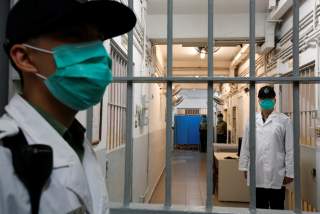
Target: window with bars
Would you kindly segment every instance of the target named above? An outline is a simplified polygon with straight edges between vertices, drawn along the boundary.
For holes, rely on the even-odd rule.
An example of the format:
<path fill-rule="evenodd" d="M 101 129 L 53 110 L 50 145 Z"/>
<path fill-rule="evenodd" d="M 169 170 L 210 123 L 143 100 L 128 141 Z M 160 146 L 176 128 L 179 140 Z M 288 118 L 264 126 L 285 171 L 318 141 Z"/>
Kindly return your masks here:
<path fill-rule="evenodd" d="M 107 132 L 107 146 L 108 150 L 112 150 L 117 148 L 125 143 L 126 135 L 125 129 L 126 117 L 126 95 L 127 91 L 126 88 L 126 84 L 122 83 L 112 83 L 108 89 L 108 99 L 107 110 L 109 121 L 108 119 Z M 112 68 L 113 76 L 117 76 L 121 77 L 126 76 L 127 72 L 127 60 L 126 56 L 122 51 L 118 45 L 111 39 L 111 48 L 110 55 L 113 61 Z"/>
<path fill-rule="evenodd" d="M 292 106 L 291 111 L 293 123 L 294 137 L 294 190 L 295 194 L 294 201 L 294 213 L 302 213 L 301 192 L 300 163 L 300 140 L 301 114 L 300 108 L 304 111 L 309 111 L 300 107 L 300 99 L 301 93 L 304 93 L 302 84 L 311 84 L 320 82 L 320 76 L 301 76 L 299 70 L 299 14 L 300 0 L 293 0 L 293 31 L 292 41 L 293 63 L 293 71 L 290 76 L 282 77 L 257 77 L 255 60 L 256 46 L 255 30 L 256 0 L 249 0 L 250 4 L 250 21 L 249 23 L 250 29 L 249 33 L 250 37 L 250 68 L 248 77 L 219 77 L 214 75 L 213 66 L 214 28 L 214 0 L 208 0 L 208 77 L 174 77 L 172 71 L 173 47 L 173 0 L 167 0 L 167 75 L 164 77 L 133 77 L 133 31 L 129 32 L 128 37 L 128 71 L 126 77 L 116 76 L 114 82 L 127 84 L 126 140 L 125 175 L 124 195 L 123 204 L 119 205 L 114 205 L 111 209 L 111 214 L 116 213 L 121 213 L 125 214 L 130 213 L 173 213 L 228 213 L 232 214 L 241 213 L 292 213 L 292 211 L 277 211 L 275 210 L 263 212 L 257 211 L 256 206 L 256 170 L 255 166 L 256 154 L 256 148 L 255 144 L 256 136 L 256 123 L 255 119 L 256 99 L 256 84 L 262 83 L 286 85 L 292 88 Z M 250 100 L 249 107 L 249 136 L 250 158 L 250 205 L 249 209 L 232 208 L 231 207 L 223 208 L 213 207 L 212 195 L 213 189 L 213 176 L 214 172 L 213 163 L 213 130 L 209 129 L 207 135 L 207 195 L 206 206 L 202 208 L 187 209 L 184 207 L 180 209 L 172 206 L 172 135 L 171 131 L 172 117 L 172 89 L 173 83 L 207 83 L 208 113 L 208 127 L 213 126 L 214 122 L 213 104 L 214 84 L 226 83 L 249 84 L 249 94 Z M 165 176 L 165 201 L 163 205 L 156 206 L 143 204 L 132 204 L 132 161 L 133 163 L 132 126 L 133 83 L 166 83 L 166 95 L 167 99 L 166 106 L 166 164 L 164 176 Z M 133 9 L 133 0 L 128 0 L 129 6 Z"/>
<path fill-rule="evenodd" d="M 185 114 L 188 115 L 195 115 L 200 114 L 200 109 L 185 109 Z"/>
<path fill-rule="evenodd" d="M 316 139 L 315 135 L 314 130 L 316 126 L 316 118 L 317 114 L 316 105 L 316 101 L 315 84 L 301 84 L 300 87 L 300 143 L 305 145 L 316 146 Z M 285 84 L 287 85 L 280 85 L 280 91 L 281 97 L 280 110 L 291 118 L 292 118 L 292 108 L 293 110 L 292 101 L 292 89 L 293 91 L 292 85 Z M 305 77 L 315 77 L 315 67 L 314 63 L 306 66 L 300 69 L 300 76 Z"/>

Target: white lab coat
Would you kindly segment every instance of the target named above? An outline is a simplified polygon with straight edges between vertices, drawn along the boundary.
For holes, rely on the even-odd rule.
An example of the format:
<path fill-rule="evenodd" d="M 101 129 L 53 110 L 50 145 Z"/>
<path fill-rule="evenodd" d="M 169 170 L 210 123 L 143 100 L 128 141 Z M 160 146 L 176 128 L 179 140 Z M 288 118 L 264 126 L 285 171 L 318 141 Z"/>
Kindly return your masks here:
<path fill-rule="evenodd" d="M 270 114 L 265 123 L 263 122 L 261 113 L 256 113 L 256 187 L 260 188 L 281 189 L 283 182 L 285 176 L 292 178 L 294 177 L 293 148 L 293 133 L 291 120 L 286 115 L 276 112 Z M 239 164 L 239 171 L 248 171 L 248 177 L 249 179 L 249 164 L 250 160 L 249 155 L 249 125 L 247 125 L 245 129 L 241 150 Z M 248 178 L 248 184 L 249 186 L 250 181 Z"/>
<path fill-rule="evenodd" d="M 104 214 L 108 213 L 107 205 L 108 201 L 107 191 L 104 177 L 96 159 L 93 149 L 87 140 L 84 144 L 85 151 L 82 164 L 74 151 L 47 121 L 31 106 L 20 96 L 16 94 L 5 109 L 7 113 L 0 118 L 0 214 L 27 214 L 31 213 L 28 193 L 24 186 L 14 173 L 14 169 L 12 163 L 10 150 L 1 145 L 1 139 L 7 136 L 15 135 L 21 129 L 30 145 L 35 144 L 45 144 L 50 146 L 53 150 L 53 170 L 47 186 L 44 190 L 41 197 L 39 213 L 50 214 L 83 213 Z"/>

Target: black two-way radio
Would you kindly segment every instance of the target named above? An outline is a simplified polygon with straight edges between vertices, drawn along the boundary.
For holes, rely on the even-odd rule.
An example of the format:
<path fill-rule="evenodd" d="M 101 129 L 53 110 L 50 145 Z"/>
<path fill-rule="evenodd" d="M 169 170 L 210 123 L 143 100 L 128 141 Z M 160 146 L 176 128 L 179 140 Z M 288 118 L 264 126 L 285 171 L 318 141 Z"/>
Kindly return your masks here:
<path fill-rule="evenodd" d="M 51 147 L 47 145 L 38 144 L 34 145 L 29 145 L 24 135 L 20 129 L 19 134 L 2 139 L 4 148 L 5 147 L 11 150 L 12 156 L 12 161 L 14 168 L 15 172 L 17 176 L 25 186 L 28 191 L 30 197 L 32 214 L 38 214 L 41 194 L 46 184 L 48 184 L 48 180 L 51 174 L 53 166 L 53 151 Z"/>

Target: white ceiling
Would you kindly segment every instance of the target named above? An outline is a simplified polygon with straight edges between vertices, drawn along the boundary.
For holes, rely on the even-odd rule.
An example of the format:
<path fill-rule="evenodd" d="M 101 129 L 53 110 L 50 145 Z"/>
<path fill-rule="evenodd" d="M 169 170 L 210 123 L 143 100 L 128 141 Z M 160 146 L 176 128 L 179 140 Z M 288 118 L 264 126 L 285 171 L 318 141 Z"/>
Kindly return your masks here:
<path fill-rule="evenodd" d="M 208 8 L 207 10 L 208 0 L 173 0 L 174 14 L 207 14 Z M 219 14 L 238 13 L 248 13 L 249 9 L 249 0 L 214 0 L 215 13 Z M 167 11 L 166 6 L 167 8 L 167 0 L 148 0 L 148 14 L 165 14 Z M 256 12 L 267 12 L 268 8 L 268 0 L 256 0 Z"/>
<path fill-rule="evenodd" d="M 181 45 L 173 45 L 173 61 L 194 61 L 201 62 L 200 55 L 196 50 L 195 47 L 184 47 Z M 221 47 L 214 55 L 215 62 L 216 61 L 231 61 L 239 51 L 240 50 L 240 46 L 235 46 L 237 47 Z M 161 51 L 163 54 L 163 59 L 167 59 L 166 50 L 167 46 L 165 45 L 160 45 L 161 49 Z M 205 59 L 201 59 L 206 62 L 207 58 L 207 56 Z"/>

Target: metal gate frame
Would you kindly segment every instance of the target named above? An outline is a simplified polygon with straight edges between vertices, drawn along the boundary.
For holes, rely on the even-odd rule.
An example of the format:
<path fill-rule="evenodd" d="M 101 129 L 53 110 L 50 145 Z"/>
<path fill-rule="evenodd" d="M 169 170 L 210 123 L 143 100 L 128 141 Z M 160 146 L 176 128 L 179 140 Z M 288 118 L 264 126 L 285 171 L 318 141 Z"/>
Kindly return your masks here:
<path fill-rule="evenodd" d="M 293 71 L 293 75 L 289 77 L 256 77 L 255 72 L 255 47 L 256 43 L 255 32 L 255 14 L 256 4 L 255 0 L 250 0 L 250 68 L 249 77 L 215 77 L 213 72 L 214 22 L 214 0 L 208 0 L 208 77 L 173 77 L 172 73 L 173 43 L 173 0 L 167 0 L 167 77 L 133 77 L 133 31 L 128 33 L 128 68 L 127 77 L 114 77 L 114 83 L 127 83 L 127 117 L 126 128 L 127 132 L 126 145 L 125 168 L 125 183 L 123 204 L 111 204 L 110 210 L 111 214 L 142 213 L 140 214 L 169 213 L 231 213 L 270 213 L 270 210 L 256 210 L 256 195 L 255 142 L 256 136 L 255 123 L 256 83 L 293 84 L 293 120 L 294 142 L 294 171 L 295 211 L 278 211 L 272 210 L 272 213 L 302 213 L 301 201 L 300 172 L 300 147 L 299 143 L 300 127 L 299 98 L 300 84 L 320 83 L 320 77 L 300 77 L 299 72 L 299 12 L 300 0 L 293 0 Z M 213 177 L 213 144 L 213 132 L 210 128 L 207 135 L 207 198 L 205 207 L 192 207 L 188 208 L 179 206 L 172 205 L 172 169 L 171 165 L 172 157 L 172 146 L 171 129 L 170 125 L 166 125 L 166 156 L 165 179 L 165 200 L 164 205 L 136 204 L 132 203 L 132 164 L 133 160 L 132 133 L 132 115 L 133 83 L 166 83 L 167 87 L 166 123 L 171 125 L 172 115 L 172 87 L 173 83 L 208 83 L 208 126 L 212 127 L 214 123 L 213 112 L 213 83 L 245 83 L 250 85 L 250 122 L 249 126 L 250 170 L 250 209 L 227 207 L 229 208 L 213 207 L 212 203 Z M 133 9 L 133 0 L 128 0 L 129 7 Z"/>
<path fill-rule="evenodd" d="M 0 86 L 0 115 L 4 114 L 5 113 L 4 108 L 7 104 L 8 103 L 9 85 L 9 59 L 6 54 L 4 49 L 1 46 L 0 51 L 0 79 L 2 80 Z M 5 35 L 7 18 L 10 8 L 10 0 L 2 0 L 0 4 L 0 13 L 2 17 L 1 16 L 0 23 L 0 44 L 4 44 L 6 38 Z"/>

